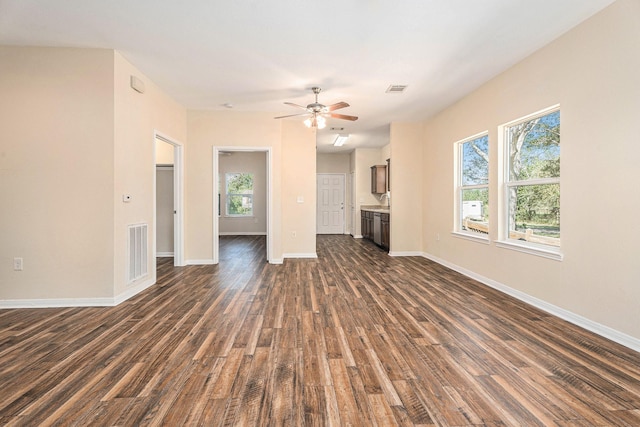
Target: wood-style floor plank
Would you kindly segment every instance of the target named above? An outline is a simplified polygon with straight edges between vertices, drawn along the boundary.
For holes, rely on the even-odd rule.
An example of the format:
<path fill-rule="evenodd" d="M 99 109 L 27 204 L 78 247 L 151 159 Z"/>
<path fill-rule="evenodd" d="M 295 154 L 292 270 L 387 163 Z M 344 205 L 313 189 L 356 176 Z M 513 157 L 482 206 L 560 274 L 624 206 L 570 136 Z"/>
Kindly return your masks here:
<path fill-rule="evenodd" d="M 421 257 L 390 257 L 371 243 L 346 236 L 318 236 L 318 259 L 287 259 L 282 266 L 265 262 L 265 236 L 220 236 L 220 265 L 173 267 L 171 258 L 158 259 L 157 284 L 116 307 L 0 310 L 0 425 L 84 425 L 323 426 L 507 426 L 640 426 L 640 355 Z"/>

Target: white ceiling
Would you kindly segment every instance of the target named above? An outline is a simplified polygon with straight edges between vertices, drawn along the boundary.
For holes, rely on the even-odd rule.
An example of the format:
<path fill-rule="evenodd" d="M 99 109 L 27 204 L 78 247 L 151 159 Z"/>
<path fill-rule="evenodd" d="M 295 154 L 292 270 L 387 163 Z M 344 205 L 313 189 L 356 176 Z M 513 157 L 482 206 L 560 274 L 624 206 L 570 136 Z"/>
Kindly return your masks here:
<path fill-rule="evenodd" d="M 351 151 L 354 147 L 378 147 L 389 143 L 389 122 L 420 120 L 434 114 L 608 5 L 614 0 L 196 0 L 180 2 L 169 0 L 0 0 L 0 44 L 11 45 L 95 47 L 115 49 L 175 99 L 190 109 L 223 110 L 228 102 L 237 111 L 265 111 L 276 116 L 301 112 L 282 103 L 286 101 L 307 105 L 313 101 L 311 86 L 320 86 L 323 90 L 318 99 L 324 105 L 346 100 L 351 106 L 335 112 L 359 116 L 357 122 L 329 119 L 327 128 L 318 132 L 318 151 L 323 152 Z M 341 127 L 353 137 L 340 150 L 330 145 L 336 134 L 330 127 Z M 403 94 L 388 94 L 384 91 L 392 84 L 409 85 Z"/>

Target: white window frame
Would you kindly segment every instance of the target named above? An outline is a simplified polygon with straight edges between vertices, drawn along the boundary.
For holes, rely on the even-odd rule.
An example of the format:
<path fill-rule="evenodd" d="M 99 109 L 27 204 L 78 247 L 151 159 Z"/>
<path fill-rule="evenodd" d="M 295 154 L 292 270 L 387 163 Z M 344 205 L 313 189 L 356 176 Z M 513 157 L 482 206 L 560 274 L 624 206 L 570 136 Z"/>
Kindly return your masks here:
<path fill-rule="evenodd" d="M 254 174 L 250 172 L 228 172 L 224 174 L 225 196 L 225 217 L 234 218 L 250 218 L 254 216 L 253 209 L 254 195 L 253 193 L 254 189 L 252 188 L 252 194 L 233 193 L 229 193 L 228 188 L 228 175 L 240 175 L 244 174 L 252 176 L 252 182 L 254 177 Z M 246 214 L 233 214 L 229 213 L 230 196 L 250 196 L 251 200 L 251 212 Z"/>
<path fill-rule="evenodd" d="M 502 163 L 500 170 L 501 174 L 500 180 L 502 188 L 501 195 L 499 202 L 499 238 L 496 242 L 496 247 L 513 250 L 554 260 L 560 261 L 564 258 L 561 250 L 561 246 L 558 247 L 515 239 L 509 237 L 510 232 L 509 227 L 509 192 L 511 188 L 532 185 L 539 185 L 556 184 L 560 185 L 561 177 L 523 180 L 513 182 L 509 180 L 509 144 L 510 140 L 509 129 L 519 124 L 539 118 L 560 110 L 560 105 L 555 105 L 510 122 L 504 124 L 498 127 L 499 143 L 499 157 Z"/>
<path fill-rule="evenodd" d="M 479 189 L 486 189 L 489 193 L 489 180 L 487 184 L 467 185 L 463 185 L 462 182 L 463 167 L 462 162 L 464 158 L 463 153 L 463 148 L 464 144 L 484 137 L 489 137 L 488 131 L 484 131 L 454 143 L 454 157 L 455 165 L 454 169 L 455 173 L 454 184 L 454 223 L 452 236 L 462 238 L 468 240 L 486 244 L 490 243 L 489 233 L 491 230 L 490 226 L 487 234 L 484 234 L 463 230 L 462 225 L 462 217 L 463 207 L 462 194 L 464 190 Z M 488 173 L 490 173 L 490 164 L 488 164 Z"/>

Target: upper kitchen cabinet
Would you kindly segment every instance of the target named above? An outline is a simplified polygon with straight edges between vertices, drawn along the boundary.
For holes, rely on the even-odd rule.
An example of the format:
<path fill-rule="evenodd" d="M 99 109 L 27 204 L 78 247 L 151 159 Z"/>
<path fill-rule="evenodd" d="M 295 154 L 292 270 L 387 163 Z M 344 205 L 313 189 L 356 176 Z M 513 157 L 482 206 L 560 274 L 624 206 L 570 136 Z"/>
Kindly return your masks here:
<path fill-rule="evenodd" d="M 375 165 L 371 167 L 371 192 L 375 194 L 381 194 L 386 193 L 387 189 L 387 165 Z"/>

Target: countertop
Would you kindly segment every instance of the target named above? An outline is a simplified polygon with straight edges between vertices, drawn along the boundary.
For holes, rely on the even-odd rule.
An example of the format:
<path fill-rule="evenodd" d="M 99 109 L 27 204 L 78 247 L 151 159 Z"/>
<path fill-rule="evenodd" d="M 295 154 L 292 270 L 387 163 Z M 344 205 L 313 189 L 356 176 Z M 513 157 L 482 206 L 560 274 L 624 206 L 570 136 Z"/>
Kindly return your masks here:
<path fill-rule="evenodd" d="M 362 205 L 360 208 L 361 211 L 367 211 L 379 213 L 390 213 L 390 209 L 388 206 L 376 205 Z"/>

